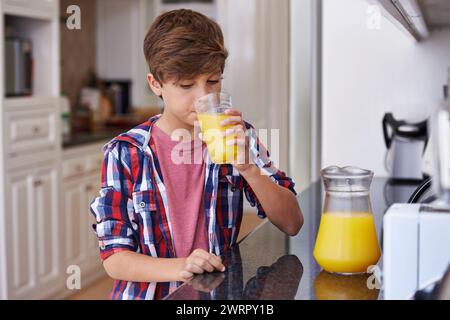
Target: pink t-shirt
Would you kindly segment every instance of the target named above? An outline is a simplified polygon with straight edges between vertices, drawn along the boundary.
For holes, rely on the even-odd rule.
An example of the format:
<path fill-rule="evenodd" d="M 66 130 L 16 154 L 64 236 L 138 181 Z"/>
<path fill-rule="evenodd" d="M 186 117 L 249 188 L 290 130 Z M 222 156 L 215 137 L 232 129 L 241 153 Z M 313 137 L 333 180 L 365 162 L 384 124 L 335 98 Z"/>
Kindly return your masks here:
<path fill-rule="evenodd" d="M 193 140 L 190 142 L 180 142 L 171 140 L 171 137 L 154 124 L 152 131 L 152 135 L 154 139 L 156 148 L 157 156 L 159 161 L 168 198 L 169 211 L 172 228 L 172 234 L 177 257 L 187 257 L 195 249 L 200 248 L 208 251 L 208 246 L 207 228 L 205 222 L 204 197 L 203 198 L 205 175 L 205 163 L 202 156 L 205 145 L 201 140 Z M 175 157 L 172 161 L 172 150 L 176 147 Z M 180 163 L 181 158 L 192 160 Z M 195 151 L 198 155 L 194 158 Z"/>

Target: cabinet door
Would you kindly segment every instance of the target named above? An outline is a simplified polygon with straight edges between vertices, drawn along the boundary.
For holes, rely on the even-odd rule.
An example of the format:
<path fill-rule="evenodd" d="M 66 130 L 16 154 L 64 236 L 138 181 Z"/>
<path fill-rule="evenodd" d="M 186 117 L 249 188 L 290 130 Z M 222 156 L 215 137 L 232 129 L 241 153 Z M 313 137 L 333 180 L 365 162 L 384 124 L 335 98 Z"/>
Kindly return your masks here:
<path fill-rule="evenodd" d="M 6 220 L 7 263 L 8 285 L 8 299 L 38 299 L 50 296 L 59 290 L 63 284 L 62 274 L 60 269 L 59 258 L 58 179 L 58 172 L 55 165 L 38 168 L 32 168 L 11 173 L 7 175 Z"/>
<path fill-rule="evenodd" d="M 6 151 L 9 157 L 13 158 L 17 156 L 43 150 L 54 150 L 58 142 L 57 135 L 57 121 L 59 121 L 57 109 L 40 109 L 38 110 L 30 110 L 10 111 L 5 113 L 7 126 L 5 133 L 5 138 L 7 143 L 7 147 Z"/>
<path fill-rule="evenodd" d="M 98 240 L 92 229 L 92 225 L 95 224 L 95 220 L 90 211 L 90 202 L 97 196 L 100 185 L 100 177 L 97 175 L 80 176 L 76 181 L 64 184 L 64 237 L 65 241 L 64 260 L 64 269 L 72 265 L 79 266 L 82 278 L 81 280 L 83 285 L 85 280 L 90 278 L 96 273 L 103 270 L 100 261 L 98 247 Z"/>
<path fill-rule="evenodd" d="M 45 168 L 33 176 L 32 191 L 32 204 L 31 208 L 36 218 L 35 230 L 36 230 L 35 240 L 37 256 L 36 262 L 37 284 L 39 290 L 45 291 L 53 287 L 60 286 L 61 282 L 59 282 L 61 275 L 59 255 L 59 230 L 60 226 L 59 221 L 59 217 L 58 172 L 56 168 Z"/>
<path fill-rule="evenodd" d="M 7 227 L 5 228 L 6 234 L 7 263 L 8 299 L 14 299 L 30 296 L 34 291 L 36 287 L 35 261 L 34 238 L 34 217 L 31 210 L 32 198 L 31 192 L 32 190 L 33 176 L 28 172 L 18 175 L 7 175 L 6 192 L 10 194 L 5 197 L 6 205 L 5 223 Z"/>
<path fill-rule="evenodd" d="M 74 183 L 66 183 L 64 186 L 64 237 L 65 241 L 64 260 L 65 262 L 63 268 L 66 270 L 69 266 L 74 265 L 82 267 L 83 262 L 86 258 L 87 253 L 85 247 L 86 240 L 85 237 L 85 217 L 81 214 L 83 205 L 84 185 L 83 183 L 76 182 Z"/>

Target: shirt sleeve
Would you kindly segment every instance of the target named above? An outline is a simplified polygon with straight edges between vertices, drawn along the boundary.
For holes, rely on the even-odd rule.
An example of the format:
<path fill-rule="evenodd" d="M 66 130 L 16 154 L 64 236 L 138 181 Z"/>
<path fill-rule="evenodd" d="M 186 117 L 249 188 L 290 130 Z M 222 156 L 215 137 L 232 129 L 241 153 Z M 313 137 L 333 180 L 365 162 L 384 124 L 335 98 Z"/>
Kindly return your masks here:
<path fill-rule="evenodd" d="M 275 183 L 292 191 L 296 196 L 297 194 L 295 187 L 295 182 L 282 171 L 275 167 L 272 160 L 270 158 L 270 154 L 269 152 L 262 143 L 259 138 L 254 127 L 250 124 L 246 122 L 246 126 L 249 138 L 249 150 L 252 161 L 261 171 L 261 173 L 270 177 Z M 263 219 L 267 216 L 260 202 L 249 184 L 244 180 L 244 192 L 247 199 L 251 206 L 257 208 L 257 216 Z"/>
<path fill-rule="evenodd" d="M 122 153 L 126 152 L 127 147 L 121 145 L 117 143 L 112 147 L 106 147 L 102 167 L 101 188 L 99 192 L 99 196 L 94 199 L 91 204 L 90 209 L 95 218 L 97 223 L 93 227 L 99 241 L 100 257 L 103 261 L 115 253 L 126 250 L 133 251 L 137 251 L 137 242 L 135 238 L 129 214 L 133 213 L 133 205 L 130 193 L 132 182 L 130 171 L 128 166 L 119 159 L 119 148 L 122 148 Z"/>

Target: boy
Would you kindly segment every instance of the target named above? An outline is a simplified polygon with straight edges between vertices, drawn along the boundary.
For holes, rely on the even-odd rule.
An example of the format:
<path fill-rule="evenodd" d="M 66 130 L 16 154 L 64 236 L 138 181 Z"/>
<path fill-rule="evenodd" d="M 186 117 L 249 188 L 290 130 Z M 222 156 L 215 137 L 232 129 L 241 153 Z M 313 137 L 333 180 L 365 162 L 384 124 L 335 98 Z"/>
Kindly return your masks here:
<path fill-rule="evenodd" d="M 249 161 L 223 165 L 212 163 L 194 127 L 197 117 L 194 107 L 194 100 L 209 93 L 221 91 L 221 77 L 224 70 L 227 54 L 221 29 L 215 22 L 200 14 L 190 10 L 180 9 L 163 14 L 155 20 L 144 41 L 144 51 L 149 67 L 148 82 L 154 93 L 164 101 L 165 111 L 126 133 L 120 135 L 106 145 L 102 173 L 102 187 L 99 195 L 90 206 L 97 222 L 95 231 L 99 239 L 100 253 L 106 272 L 115 280 L 110 299 L 160 299 L 172 292 L 181 282 L 188 282 L 197 274 L 216 271 L 223 272 L 225 268 L 220 257 L 232 245 L 236 243 L 242 217 L 244 193 L 252 206 L 256 206 L 260 218 L 266 217 L 281 230 L 290 235 L 296 235 L 304 222 L 296 197 L 293 181 L 273 166 L 266 149 L 260 144 L 253 127 L 248 123 L 243 121 L 241 112 L 233 108 L 228 112 L 232 116 L 227 124 L 233 126 L 234 130 L 228 130 L 228 134 L 244 132 L 250 138 L 239 138 L 231 141 L 251 155 L 254 163 Z M 174 163 L 173 150 L 182 144 L 185 158 L 200 153 L 204 158 L 192 163 Z M 193 139 L 183 142 L 171 139 L 176 130 L 186 130 Z"/>

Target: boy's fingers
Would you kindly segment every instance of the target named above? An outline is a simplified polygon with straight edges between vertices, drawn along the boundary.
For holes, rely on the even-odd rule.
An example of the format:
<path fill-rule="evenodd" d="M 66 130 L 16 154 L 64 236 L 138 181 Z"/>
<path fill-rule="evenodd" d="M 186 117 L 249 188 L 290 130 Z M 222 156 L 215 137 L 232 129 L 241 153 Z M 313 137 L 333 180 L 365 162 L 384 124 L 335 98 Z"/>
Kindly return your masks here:
<path fill-rule="evenodd" d="M 228 128 L 224 131 L 222 132 L 222 136 L 228 136 L 234 134 L 239 134 L 237 133 L 244 134 L 245 134 L 245 131 L 243 126 L 242 123 L 239 123 L 239 124 L 232 127 Z"/>
<path fill-rule="evenodd" d="M 214 268 L 215 269 L 222 272 L 225 271 L 225 267 L 222 263 L 222 262 L 221 258 L 214 255 L 210 255 L 210 258 L 208 260 L 209 262 Z"/>
<path fill-rule="evenodd" d="M 192 280 L 192 279 L 194 276 L 194 274 L 186 270 L 184 270 L 180 272 L 180 275 L 183 280 L 184 281 L 188 281 Z"/>
<path fill-rule="evenodd" d="M 237 116 L 233 115 L 233 116 L 227 118 L 222 121 L 221 124 L 222 126 L 234 123 L 242 123 L 242 118 L 241 116 Z"/>
<path fill-rule="evenodd" d="M 194 263 L 188 263 L 186 266 L 185 270 L 192 273 L 196 274 L 200 274 L 204 272 L 204 269 L 203 269 Z"/>
<path fill-rule="evenodd" d="M 199 249 L 194 251 L 195 256 L 196 256 L 208 261 L 215 269 L 219 271 L 223 271 L 225 270 L 225 266 L 222 263 L 222 261 L 220 257 L 209 253 L 203 250 Z"/>
<path fill-rule="evenodd" d="M 214 268 L 212 264 L 206 259 L 200 258 L 201 257 L 196 257 L 193 263 L 199 267 L 203 270 L 205 270 L 209 272 L 213 272 L 214 270 Z"/>
<path fill-rule="evenodd" d="M 237 109 L 233 108 L 230 108 L 225 110 L 225 114 L 230 115 L 240 115 L 241 117 L 242 113 L 242 112 Z"/>
<path fill-rule="evenodd" d="M 226 145 L 235 145 L 245 147 L 246 145 L 246 140 L 244 139 L 233 139 L 226 141 Z"/>

